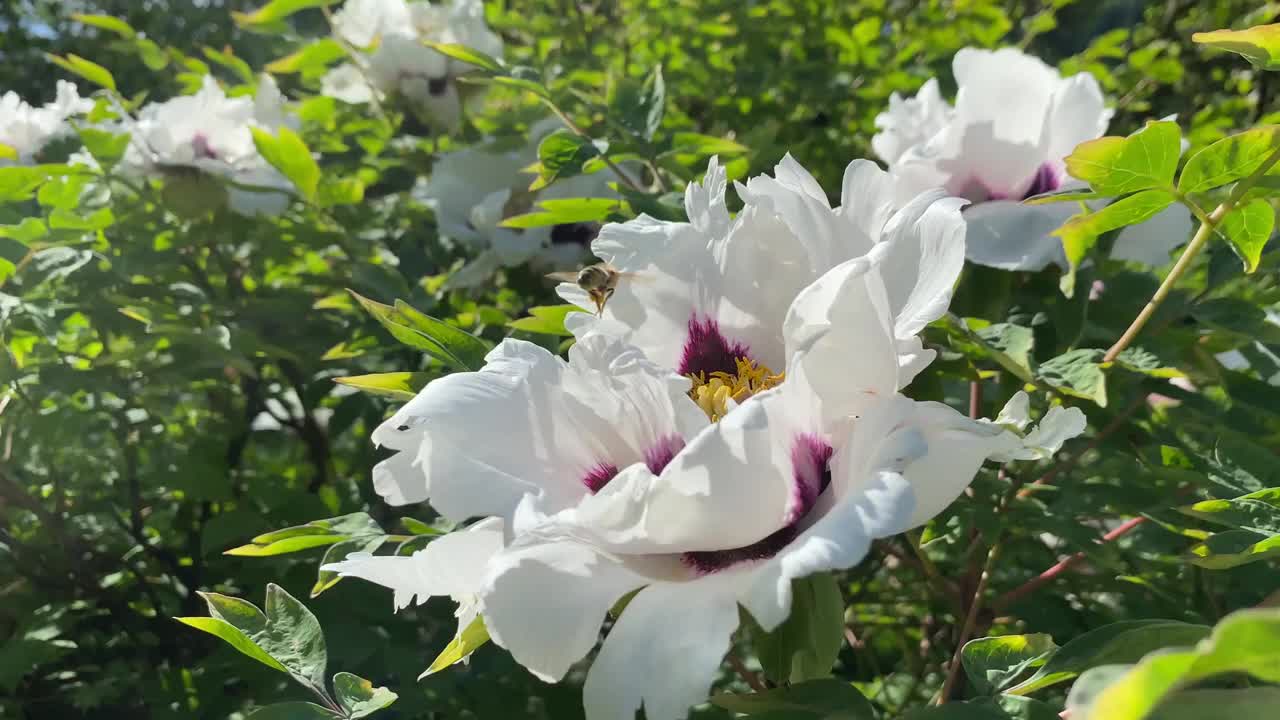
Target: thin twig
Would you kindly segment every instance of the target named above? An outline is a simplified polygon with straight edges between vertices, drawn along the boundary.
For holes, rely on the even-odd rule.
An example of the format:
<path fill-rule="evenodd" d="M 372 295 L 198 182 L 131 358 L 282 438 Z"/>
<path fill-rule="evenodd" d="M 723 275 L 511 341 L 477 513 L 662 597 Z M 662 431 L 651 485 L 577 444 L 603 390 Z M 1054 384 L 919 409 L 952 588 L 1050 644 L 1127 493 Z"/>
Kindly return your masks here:
<path fill-rule="evenodd" d="M 583 139 L 590 141 L 590 136 L 580 127 L 561 109 L 548 99 L 543 98 L 544 103 L 566 126 L 573 133 Z M 646 192 L 642 187 L 626 173 L 612 160 L 605 154 L 600 154 L 601 160 L 630 188 L 638 192 Z"/>
<path fill-rule="evenodd" d="M 981 382 L 977 380 L 972 380 L 969 385 L 969 417 L 976 420 L 982 416 L 983 390 Z"/>
<path fill-rule="evenodd" d="M 1083 560 L 1087 557 L 1085 552 L 1080 551 L 1064 559 L 1031 580 L 1001 596 L 992 603 L 992 611 L 998 612 L 1049 583 Z M 1137 517 L 1129 520 L 1107 533 L 1100 539 L 1099 544 L 1108 543 L 1126 534 L 1144 522 L 1147 518 Z"/>
<path fill-rule="evenodd" d="M 962 650 L 974 630 L 982 605 L 982 600 L 1001 550 L 1001 543 L 998 538 L 990 549 L 977 585 L 974 591 L 973 598 L 956 644 L 955 650 L 947 669 L 947 676 L 937 701 L 938 705 L 945 704 L 949 699 L 957 683 L 962 662 Z"/>

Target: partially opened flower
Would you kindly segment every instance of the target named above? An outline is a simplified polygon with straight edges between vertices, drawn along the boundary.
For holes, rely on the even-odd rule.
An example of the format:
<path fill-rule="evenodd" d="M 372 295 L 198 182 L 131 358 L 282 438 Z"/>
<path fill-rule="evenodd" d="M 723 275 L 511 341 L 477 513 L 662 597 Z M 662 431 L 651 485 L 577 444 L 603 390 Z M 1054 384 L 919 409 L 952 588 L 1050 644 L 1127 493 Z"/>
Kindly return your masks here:
<path fill-rule="evenodd" d="M 593 253 L 625 275 L 598 320 L 582 320 L 581 331 L 611 334 L 642 349 L 653 361 L 703 384 L 716 378 L 745 383 L 743 372 L 771 375 L 787 362 L 783 320 L 796 297 L 830 269 L 883 245 L 884 260 L 873 282 L 882 283 L 903 370 L 895 390 L 904 386 L 933 358 L 933 351 L 922 349 L 917 333 L 946 309 L 964 257 L 965 226 L 960 214 L 961 200 L 930 191 L 899 205 L 894 201 L 892 180 L 871 161 L 857 160 L 849 164 L 844 177 L 841 205 L 833 209 L 815 179 L 789 155 L 776 168 L 775 177 L 759 176 L 737 188 L 747 206 L 732 220 L 725 205 L 726 173 L 713 158 L 703 184 L 690 183 L 685 193 L 689 223 L 664 222 L 643 216 L 627 223 L 606 225 L 592 246 Z M 562 297 L 582 307 L 591 307 L 585 291 L 568 282 L 558 287 Z"/>
<path fill-rule="evenodd" d="M 132 138 L 122 162 L 122 168 L 135 174 L 166 178 L 170 183 L 198 182 L 198 193 L 218 188 L 218 184 L 226 184 L 227 203 L 232 210 L 247 215 L 281 213 L 288 205 L 292 191 L 292 184 L 262 157 L 254 143 L 251 127 L 259 127 L 273 132 L 282 126 L 297 127 L 297 119 L 286 110 L 284 98 L 271 76 L 263 74 L 254 97 L 229 97 L 212 76 L 205 76 L 201 89 L 195 94 L 144 106 L 130 129 Z M 216 180 L 217 183 L 202 182 L 202 178 Z"/>
<path fill-rule="evenodd" d="M 56 100 L 41 107 L 34 107 L 10 90 L 0 97 L 0 146 L 0 166 L 12 163 L 28 164 L 34 161 L 42 149 L 51 141 L 73 131 L 67 120 L 72 116 L 87 112 L 93 107 L 93 101 L 79 97 L 76 85 L 59 79 L 56 86 Z"/>
<path fill-rule="evenodd" d="M 425 46 L 424 41 L 463 45 L 493 56 L 502 56 L 503 42 L 485 23 L 483 5 L 480 0 L 453 0 L 447 4 L 398 0 L 348 0 L 334 18 L 334 31 L 340 38 L 362 51 L 349 62 L 334 68 L 322 80 L 322 93 L 353 103 L 369 102 L 375 97 L 404 96 L 417 110 L 449 130 L 457 126 L 466 97 L 455 79 L 470 66 Z M 478 97 L 479 90 L 469 90 L 470 97 Z"/>
<path fill-rule="evenodd" d="M 1104 135 L 1111 116 L 1096 79 L 1084 72 L 1066 78 L 1040 60 L 1010 47 L 994 51 L 964 48 L 955 55 L 953 69 L 958 88 L 954 109 L 942 100 L 935 80 L 926 84 L 914 99 L 891 97 L 889 110 L 875 119 L 880 132 L 872 139 L 873 146 L 899 183 L 899 196 L 902 200 L 937 186 L 974 203 L 966 208 L 968 258 L 975 263 L 1006 269 L 1039 270 L 1051 263 L 1066 265 L 1060 239 L 1050 234 L 1079 210 L 1073 203 L 1026 205 L 1020 201 L 1043 193 L 1080 185 L 1066 175 L 1064 159 L 1078 144 Z M 1124 234 L 1114 246 L 1117 258 L 1163 263 L 1169 250 L 1188 240 L 1190 225 L 1186 212 L 1174 211 Z"/>
<path fill-rule="evenodd" d="M 522 170 L 536 161 L 538 143 L 561 124 L 552 117 L 531 127 L 527 141 L 513 147 L 509 141 L 496 140 L 443 154 L 435 162 L 431 175 L 414 193 L 434 210 L 441 233 L 478 251 L 478 256 L 449 280 L 452 286 L 469 286 L 485 281 L 496 268 L 532 263 L 545 271 L 573 268 L 589 257 L 589 245 L 600 229 L 597 223 L 572 223 L 523 229 L 502 227 L 500 222 L 513 215 L 534 211 L 539 201 L 562 198 L 619 198 L 609 185 L 611 176 L 604 172 L 562 178 L 535 192 L 527 189 L 536 177 Z"/>

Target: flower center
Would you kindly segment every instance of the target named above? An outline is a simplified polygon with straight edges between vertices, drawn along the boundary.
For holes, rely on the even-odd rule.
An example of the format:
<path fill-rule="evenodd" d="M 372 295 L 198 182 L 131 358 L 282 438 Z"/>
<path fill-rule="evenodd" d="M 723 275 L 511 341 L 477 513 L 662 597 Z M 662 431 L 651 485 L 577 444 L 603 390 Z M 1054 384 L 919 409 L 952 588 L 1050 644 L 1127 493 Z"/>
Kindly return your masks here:
<path fill-rule="evenodd" d="M 687 375 L 693 383 L 689 395 L 712 421 L 717 421 L 726 415 L 731 408 L 729 401 L 739 404 L 755 394 L 781 384 L 785 377 L 783 373 L 775 374 L 767 367 L 744 357 L 740 357 L 735 360 L 736 372 L 714 371 L 708 374 L 702 372 Z"/>
<path fill-rule="evenodd" d="M 721 332 L 717 321 L 710 318 L 701 318 L 694 314 L 688 321 L 686 338 L 678 368 L 678 374 L 693 377 L 702 374 L 709 376 L 717 371 L 731 374 L 737 371 L 736 364 L 739 359 L 750 357 L 748 349 L 744 344 L 729 341 Z"/>
<path fill-rule="evenodd" d="M 699 575 L 711 574 L 744 562 L 765 560 L 774 556 L 792 542 L 801 533 L 801 522 L 817 503 L 818 499 L 831 483 L 830 462 L 834 449 L 819 435 L 804 433 L 793 438 L 791 454 L 793 477 L 791 507 L 787 514 L 787 524 L 761 540 L 746 546 L 725 550 L 685 552 L 681 561 Z"/>

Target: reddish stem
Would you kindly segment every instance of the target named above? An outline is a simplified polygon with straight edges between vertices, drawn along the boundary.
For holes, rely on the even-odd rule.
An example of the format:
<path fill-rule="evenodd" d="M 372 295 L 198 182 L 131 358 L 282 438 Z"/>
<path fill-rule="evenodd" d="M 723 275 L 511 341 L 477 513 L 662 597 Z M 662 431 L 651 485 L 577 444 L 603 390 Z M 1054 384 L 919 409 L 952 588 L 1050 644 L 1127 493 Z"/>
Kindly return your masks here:
<path fill-rule="evenodd" d="M 977 419 L 981 417 L 983 397 L 983 388 L 980 381 L 970 381 L 969 391 L 969 417 L 972 419 Z"/>
<path fill-rule="evenodd" d="M 992 605 L 993 611 L 999 611 L 1052 581 L 1086 558 L 1086 554 L 1082 551 L 1069 556 L 1043 572 L 1038 576 L 1000 597 Z M 1147 520 L 1143 517 L 1137 517 L 1129 520 L 1107 533 L 1101 538 L 1099 544 L 1103 544 L 1113 541 L 1126 534 Z"/>
<path fill-rule="evenodd" d="M 732 650 L 727 657 L 728 662 L 733 669 L 750 687 L 757 692 L 764 692 L 769 689 L 763 680 L 755 673 L 746 667 L 745 663 Z"/>

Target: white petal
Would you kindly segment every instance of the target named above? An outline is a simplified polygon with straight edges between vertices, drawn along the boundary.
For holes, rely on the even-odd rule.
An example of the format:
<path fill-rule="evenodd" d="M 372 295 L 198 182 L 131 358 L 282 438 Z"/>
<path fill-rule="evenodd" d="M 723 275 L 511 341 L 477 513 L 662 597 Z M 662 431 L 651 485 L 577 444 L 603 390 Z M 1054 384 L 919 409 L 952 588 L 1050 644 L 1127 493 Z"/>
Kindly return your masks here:
<path fill-rule="evenodd" d="M 1060 238 L 1049 235 L 1078 211 L 1068 203 L 1033 206 L 1011 201 L 991 201 L 967 207 L 963 214 L 967 223 L 966 256 L 971 262 L 1001 269 L 1040 271 L 1052 262 L 1065 267 L 1065 256 Z"/>
<path fill-rule="evenodd" d="M 1030 399 L 1026 392 L 1018 391 L 1010 399 L 1002 409 L 995 420 L 997 425 L 1013 428 L 1020 432 L 1030 423 L 1029 407 Z"/>
<path fill-rule="evenodd" d="M 415 600 L 420 604 L 432 596 L 446 595 L 460 600 L 479 593 L 486 575 L 487 562 L 503 547 L 503 526 L 501 520 L 495 518 L 482 521 L 466 529 L 454 532 L 434 540 L 411 556 L 376 556 L 365 553 L 354 553 L 341 562 L 325 564 L 321 569 L 336 572 L 345 577 L 355 577 L 393 589 L 395 593 L 395 607 L 399 609 L 407 606 Z"/>
<path fill-rule="evenodd" d="M 705 701 L 738 625 L 738 610 L 732 587 L 722 579 L 710 576 L 689 583 L 656 583 L 638 593 L 629 603 L 606 640 L 589 673 L 584 689 L 584 704 L 587 720 L 631 720 L 642 705 L 648 720 L 678 720 L 687 716 L 690 707 Z"/>
<path fill-rule="evenodd" d="M 482 594 L 482 612 L 492 639 L 511 653 L 514 659 L 541 679 L 552 682 L 560 680 L 572 665 L 586 655 L 594 646 L 607 612 L 624 594 L 649 582 L 648 578 L 631 570 L 620 561 L 578 541 L 567 539 L 534 542 L 531 535 L 520 535 L 513 546 L 498 554 L 490 563 L 491 577 Z"/>
<path fill-rule="evenodd" d="M 327 72 L 321 79 L 321 93 L 326 96 L 332 97 L 351 104 L 364 104 L 372 101 L 375 91 L 357 67 L 349 63 L 344 63 Z"/>
<path fill-rule="evenodd" d="M 1169 262 L 1171 251 L 1189 241 L 1193 225 L 1190 211 L 1180 203 L 1175 203 L 1141 224 L 1125 227 L 1115 239 L 1111 254 L 1112 259 L 1136 262 L 1151 266 L 1160 266 Z"/>
<path fill-rule="evenodd" d="M 988 124 L 991 136 L 1004 143 L 1039 146 L 1043 127 L 1050 109 L 1054 92 L 1062 81 L 1058 72 L 1039 59 L 1012 48 L 1004 48 L 994 51 L 966 48 L 957 52 L 953 61 L 953 70 L 959 90 L 956 100 L 956 122 L 969 126 Z"/>
<path fill-rule="evenodd" d="M 1087 426 L 1087 420 L 1083 412 L 1078 407 L 1066 408 L 1054 405 L 1045 415 L 1037 425 L 1023 439 L 1023 447 L 1032 452 L 1033 458 L 1026 458 L 1022 452 L 1017 455 L 1026 459 L 1051 458 L 1061 447 L 1065 441 L 1083 433 Z"/>
<path fill-rule="evenodd" d="M 885 227 L 895 210 L 896 180 L 869 160 L 854 160 L 846 167 L 842 184 L 841 206 L 837 212 L 856 228 L 856 232 L 847 232 L 845 251 L 847 255 L 840 260 L 868 253 L 873 244 L 880 241 Z"/>
<path fill-rule="evenodd" d="M 945 314 L 951 299 L 953 287 L 964 264 L 966 225 L 960 211 L 965 202 L 958 198 L 946 198 L 938 191 L 920 196 L 894 215 L 885 230 L 885 241 L 891 247 L 880 269 L 895 320 L 895 335 L 900 341 L 917 335 L 926 325 Z"/>
<path fill-rule="evenodd" d="M 1062 81 L 1054 92 L 1046 126 L 1044 143 L 1048 160 L 1059 163 L 1081 143 L 1095 139 L 1105 134 L 1112 112 L 1105 105 L 1105 101 L 1097 80 L 1089 73 L 1079 73 Z"/>
<path fill-rule="evenodd" d="M 692 225 L 705 233 L 712 234 L 723 232 L 727 229 L 730 221 L 725 201 L 725 194 L 727 186 L 727 172 L 719 163 L 718 157 L 713 156 L 708 162 L 708 167 L 702 183 L 691 182 L 686 186 L 685 195 L 686 211 Z"/>
<path fill-rule="evenodd" d="M 930 78 L 920 89 L 915 97 L 903 100 L 896 92 L 890 96 L 888 110 L 875 117 L 875 126 L 881 130 L 872 139 L 872 146 L 877 155 L 885 162 L 891 165 L 897 162 L 909 148 L 927 142 L 941 131 L 950 120 L 954 109 L 941 97 L 937 78 Z"/>

